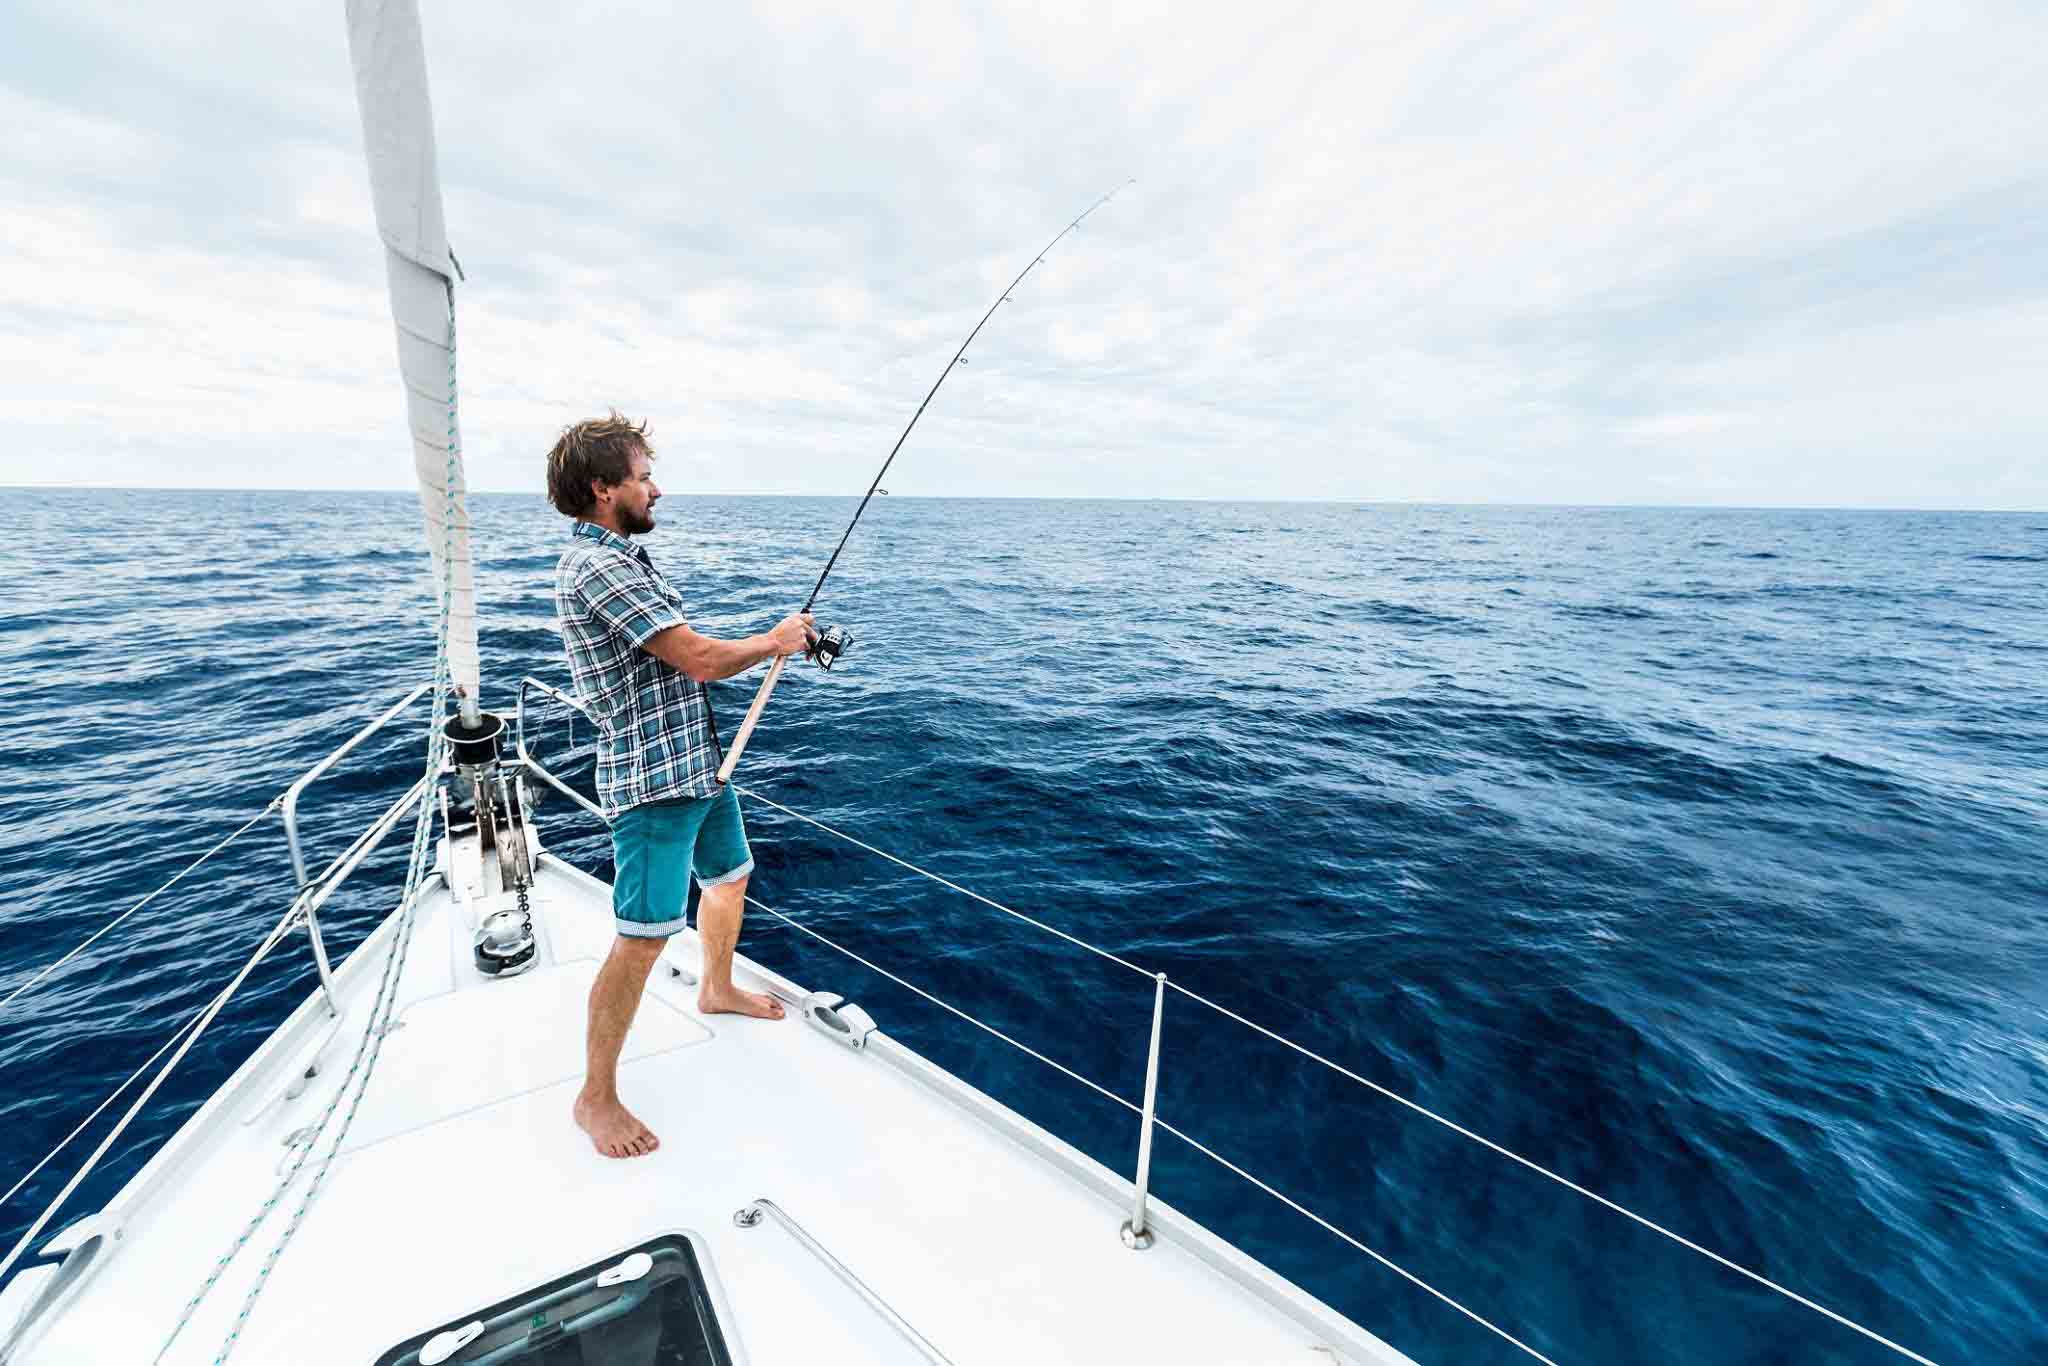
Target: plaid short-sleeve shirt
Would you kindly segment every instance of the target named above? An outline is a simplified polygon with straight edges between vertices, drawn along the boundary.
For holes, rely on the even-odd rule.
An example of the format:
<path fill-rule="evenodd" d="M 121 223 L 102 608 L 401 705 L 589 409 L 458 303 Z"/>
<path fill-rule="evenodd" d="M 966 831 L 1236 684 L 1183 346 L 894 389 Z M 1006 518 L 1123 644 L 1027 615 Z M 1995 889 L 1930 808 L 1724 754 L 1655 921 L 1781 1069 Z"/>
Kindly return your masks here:
<path fill-rule="evenodd" d="M 596 783 L 600 806 L 610 820 L 637 804 L 680 797 L 709 797 L 719 793 L 715 773 L 722 756 L 706 687 L 639 647 L 662 630 L 685 623 L 681 595 L 652 564 L 647 552 L 618 533 L 578 520 L 557 568 L 554 599 L 576 693 L 599 725 Z"/>

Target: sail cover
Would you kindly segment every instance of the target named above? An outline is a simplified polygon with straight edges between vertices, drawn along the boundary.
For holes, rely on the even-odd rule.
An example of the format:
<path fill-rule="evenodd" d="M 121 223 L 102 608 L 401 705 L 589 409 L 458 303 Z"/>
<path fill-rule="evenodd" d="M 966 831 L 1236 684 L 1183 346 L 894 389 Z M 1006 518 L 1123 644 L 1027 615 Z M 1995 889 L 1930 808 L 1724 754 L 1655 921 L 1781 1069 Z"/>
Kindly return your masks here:
<path fill-rule="evenodd" d="M 383 243 L 419 491 L 436 587 L 448 612 L 450 680 L 473 706 L 479 687 L 476 610 L 469 520 L 456 410 L 452 289 L 458 272 L 446 238 L 420 19 L 416 0 L 347 0 L 347 24 L 377 224 Z"/>

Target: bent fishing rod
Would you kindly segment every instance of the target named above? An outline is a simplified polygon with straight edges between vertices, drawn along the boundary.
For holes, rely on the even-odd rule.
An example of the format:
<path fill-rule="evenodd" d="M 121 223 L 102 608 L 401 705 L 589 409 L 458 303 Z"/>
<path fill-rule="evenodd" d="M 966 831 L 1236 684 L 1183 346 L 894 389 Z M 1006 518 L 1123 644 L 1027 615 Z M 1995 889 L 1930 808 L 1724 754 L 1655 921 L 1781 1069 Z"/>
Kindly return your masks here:
<path fill-rule="evenodd" d="M 800 612 L 810 613 L 840 554 L 905 441 L 954 367 L 964 363 L 965 353 L 999 306 L 1010 301 L 1011 293 L 1064 237 L 1077 229 L 1084 220 L 1123 189 L 1122 185 L 1099 198 L 1051 239 L 997 297 L 947 363 L 897 439 L 854 514 Z M 775 658 L 716 774 L 721 786 L 729 780 L 778 681 L 788 656 Z M 835 625 L 819 635 L 807 653 L 822 667 L 828 669 L 851 642 L 849 634 Z"/>

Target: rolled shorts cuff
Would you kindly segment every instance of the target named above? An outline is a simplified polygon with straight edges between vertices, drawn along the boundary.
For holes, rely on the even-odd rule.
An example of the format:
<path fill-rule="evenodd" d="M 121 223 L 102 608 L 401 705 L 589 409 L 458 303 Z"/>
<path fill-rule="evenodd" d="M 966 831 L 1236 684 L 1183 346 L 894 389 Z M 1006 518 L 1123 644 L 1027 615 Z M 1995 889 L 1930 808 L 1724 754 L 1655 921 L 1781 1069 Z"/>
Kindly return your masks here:
<path fill-rule="evenodd" d="M 742 864 L 728 872 L 709 879 L 698 877 L 696 881 L 700 889 L 722 886 L 738 881 L 748 876 L 756 865 L 753 857 L 748 857 Z"/>
<path fill-rule="evenodd" d="M 615 928 L 618 934 L 625 937 L 642 938 L 665 938 L 670 937 L 686 928 L 686 917 L 678 916 L 672 919 L 654 923 L 635 921 L 615 916 Z"/>

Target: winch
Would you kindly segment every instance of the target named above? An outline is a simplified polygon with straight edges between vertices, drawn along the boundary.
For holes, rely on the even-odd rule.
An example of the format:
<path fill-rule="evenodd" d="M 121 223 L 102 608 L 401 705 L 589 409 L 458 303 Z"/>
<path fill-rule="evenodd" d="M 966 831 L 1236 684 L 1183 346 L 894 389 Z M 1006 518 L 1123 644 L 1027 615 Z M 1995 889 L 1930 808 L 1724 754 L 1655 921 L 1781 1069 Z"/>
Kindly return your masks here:
<path fill-rule="evenodd" d="M 450 744 L 456 804 L 475 821 L 477 885 L 471 890 L 471 904 L 486 904 L 512 892 L 516 904 L 481 914 L 473 933 L 473 962 L 480 973 L 493 978 L 509 977 L 530 969 L 538 959 L 537 940 L 530 902 L 532 882 L 532 845 L 527 821 L 531 798 L 524 785 L 509 778 L 499 760 L 499 743 L 506 725 L 500 716 L 479 710 L 465 697 L 461 713 L 445 722 L 444 733 Z M 445 789 L 442 804 L 452 863 L 457 835 L 471 832 L 459 828 Z"/>
<path fill-rule="evenodd" d="M 475 965 L 484 975 L 496 977 L 515 975 L 531 967 L 536 958 L 537 946 L 530 908 L 526 904 L 526 890 L 520 889 L 521 908 L 499 911 L 486 917 L 476 931 L 473 949 Z"/>

